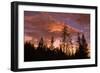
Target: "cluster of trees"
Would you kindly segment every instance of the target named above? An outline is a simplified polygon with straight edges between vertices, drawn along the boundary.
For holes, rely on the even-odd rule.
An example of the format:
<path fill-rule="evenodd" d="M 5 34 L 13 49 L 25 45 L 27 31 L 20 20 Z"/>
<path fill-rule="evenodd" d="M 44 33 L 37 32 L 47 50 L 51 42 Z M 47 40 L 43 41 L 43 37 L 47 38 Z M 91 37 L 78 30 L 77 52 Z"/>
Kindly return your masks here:
<path fill-rule="evenodd" d="M 88 56 L 89 52 L 88 44 L 87 43 L 84 35 L 83 33 L 80 38 L 80 34 L 78 32 L 78 41 L 77 42 L 79 45 L 78 52 L 77 50 L 76 56 L 79 58 L 90 58 L 90 56 Z"/>
<path fill-rule="evenodd" d="M 38 44 L 40 45 L 36 48 L 35 46 L 34 48 L 34 45 L 28 42 L 26 42 L 24 46 L 25 47 L 24 50 L 24 61 L 34 61 L 47 60 L 52 60 L 65 59 L 66 55 L 61 51 L 56 48 L 54 49 L 56 50 L 49 50 L 51 49 L 45 46 L 41 43 Z"/>
<path fill-rule="evenodd" d="M 38 44 L 38 47 L 35 47 L 34 44 L 33 44 L 29 42 L 25 42 L 24 47 L 24 61 L 35 61 L 50 60 L 56 60 L 71 59 L 85 59 L 83 58 L 87 59 L 85 58 L 91 58 L 87 56 L 88 54 L 88 47 L 87 49 L 88 45 L 85 38 L 84 34 L 82 34 L 78 33 L 77 38 L 77 42 L 79 46 L 77 49 L 78 49 L 75 54 L 70 56 L 69 55 L 65 55 L 67 54 L 61 49 L 65 49 L 67 48 L 63 48 L 66 46 L 66 42 L 69 43 L 71 43 L 71 39 L 69 38 L 71 38 L 70 34 L 67 30 L 65 26 L 64 29 L 62 31 L 62 43 L 63 47 L 60 47 L 60 49 L 56 48 L 55 49 L 53 45 L 54 43 L 54 38 L 52 35 L 51 40 L 51 46 L 50 47 L 46 47 L 48 46 L 44 43 L 44 39 L 42 37 L 40 40 Z M 52 49 L 54 50 L 51 50 Z"/>

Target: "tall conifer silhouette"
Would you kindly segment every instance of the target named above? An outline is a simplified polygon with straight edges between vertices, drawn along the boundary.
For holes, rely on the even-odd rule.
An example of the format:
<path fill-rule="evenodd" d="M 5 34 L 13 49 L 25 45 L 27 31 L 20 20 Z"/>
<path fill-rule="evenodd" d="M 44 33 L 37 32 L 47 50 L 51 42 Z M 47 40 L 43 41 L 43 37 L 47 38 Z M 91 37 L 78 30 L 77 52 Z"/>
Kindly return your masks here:
<path fill-rule="evenodd" d="M 54 42 L 54 37 L 52 35 L 51 40 L 51 47 L 49 48 L 54 49 L 54 44 L 53 46 Z"/>

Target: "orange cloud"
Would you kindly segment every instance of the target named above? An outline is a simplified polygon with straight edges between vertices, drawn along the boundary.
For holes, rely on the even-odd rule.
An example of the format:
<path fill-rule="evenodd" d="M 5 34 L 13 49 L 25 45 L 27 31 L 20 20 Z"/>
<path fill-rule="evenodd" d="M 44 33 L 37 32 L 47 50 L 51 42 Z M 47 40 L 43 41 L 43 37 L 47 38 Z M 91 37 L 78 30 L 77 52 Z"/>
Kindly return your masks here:
<path fill-rule="evenodd" d="M 81 31 L 72 27 L 67 24 L 56 22 L 52 23 L 48 25 L 48 30 L 51 32 L 62 32 L 62 31 L 64 27 L 65 26 L 66 26 L 68 31 L 71 33 L 79 32 Z"/>
<path fill-rule="evenodd" d="M 50 32 L 61 32 L 63 28 L 63 24 L 59 23 L 50 23 L 52 24 L 48 25 L 48 28 Z"/>

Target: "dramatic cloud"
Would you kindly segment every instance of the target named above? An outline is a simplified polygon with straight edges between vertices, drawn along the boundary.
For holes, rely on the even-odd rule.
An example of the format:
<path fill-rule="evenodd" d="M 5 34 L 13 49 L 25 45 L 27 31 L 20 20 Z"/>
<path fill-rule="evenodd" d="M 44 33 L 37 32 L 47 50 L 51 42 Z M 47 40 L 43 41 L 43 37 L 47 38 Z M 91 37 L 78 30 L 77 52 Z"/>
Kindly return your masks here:
<path fill-rule="evenodd" d="M 69 32 L 72 33 L 82 32 L 86 34 L 86 37 L 89 42 L 90 36 L 90 15 L 88 14 L 79 14 L 75 13 L 77 14 L 73 13 L 61 13 L 45 12 L 39 12 L 29 11 L 25 11 L 24 14 L 24 22 L 25 26 L 24 24 L 25 32 L 24 30 L 25 35 L 25 39 L 26 41 L 28 40 L 32 40 L 33 37 L 34 40 L 41 39 L 39 38 L 43 37 L 47 40 L 51 40 L 49 39 L 53 36 L 57 39 L 61 37 L 63 27 L 65 26 L 67 27 Z"/>

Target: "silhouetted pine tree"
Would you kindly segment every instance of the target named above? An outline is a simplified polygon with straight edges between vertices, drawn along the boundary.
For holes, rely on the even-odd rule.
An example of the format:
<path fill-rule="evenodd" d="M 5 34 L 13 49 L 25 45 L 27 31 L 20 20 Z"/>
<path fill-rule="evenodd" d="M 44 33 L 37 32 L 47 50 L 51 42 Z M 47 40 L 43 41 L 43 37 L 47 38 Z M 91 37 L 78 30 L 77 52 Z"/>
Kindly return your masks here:
<path fill-rule="evenodd" d="M 82 43 L 80 42 L 82 42 L 80 37 L 80 33 L 78 33 L 77 38 L 77 42 L 79 46 L 80 47 L 76 49 L 78 49 L 76 52 L 76 58 L 81 58 L 82 56 Z"/>
<path fill-rule="evenodd" d="M 66 48 L 66 43 L 68 43 L 67 39 L 68 40 L 69 33 L 66 26 L 64 26 L 64 28 L 62 30 L 62 51 L 66 51 L 65 46 Z"/>
<path fill-rule="evenodd" d="M 87 53 L 88 55 L 87 50 L 87 45 L 88 47 L 85 37 L 83 33 L 81 38 L 80 39 L 80 34 L 78 34 L 78 41 L 77 41 L 79 45 L 79 49 L 76 54 L 77 57 L 80 58 L 87 58 Z"/>
<path fill-rule="evenodd" d="M 54 45 L 53 47 L 54 41 L 54 37 L 52 35 L 51 40 L 51 47 L 49 48 L 54 49 Z"/>
<path fill-rule="evenodd" d="M 70 34 L 66 26 L 64 26 L 64 28 L 62 30 L 62 42 L 65 44 L 68 39 Z"/>
<path fill-rule="evenodd" d="M 88 49 L 88 45 L 85 37 L 83 33 L 82 35 L 82 41 L 83 53 L 83 57 L 86 58 L 87 58 L 88 52 L 87 53 Z"/>
<path fill-rule="evenodd" d="M 42 50 L 40 49 L 44 48 L 44 41 L 42 37 L 41 38 L 38 45 L 38 49 Z"/>

